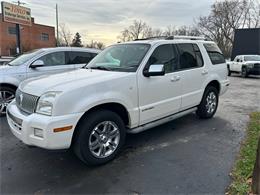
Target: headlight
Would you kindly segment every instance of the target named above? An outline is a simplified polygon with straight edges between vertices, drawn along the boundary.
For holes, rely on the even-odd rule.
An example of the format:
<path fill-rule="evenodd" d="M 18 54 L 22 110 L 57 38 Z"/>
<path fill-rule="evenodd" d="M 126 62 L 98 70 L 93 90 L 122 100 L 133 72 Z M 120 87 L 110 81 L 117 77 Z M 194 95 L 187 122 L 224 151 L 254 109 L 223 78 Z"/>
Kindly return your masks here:
<path fill-rule="evenodd" d="M 62 93 L 60 92 L 48 92 L 44 94 L 43 94 L 38 101 L 38 103 L 36 109 L 36 113 L 37 113 L 50 116 L 52 115 L 53 105 L 58 94 Z"/>
<path fill-rule="evenodd" d="M 254 66 L 254 64 L 248 64 L 248 68 L 253 68 Z"/>

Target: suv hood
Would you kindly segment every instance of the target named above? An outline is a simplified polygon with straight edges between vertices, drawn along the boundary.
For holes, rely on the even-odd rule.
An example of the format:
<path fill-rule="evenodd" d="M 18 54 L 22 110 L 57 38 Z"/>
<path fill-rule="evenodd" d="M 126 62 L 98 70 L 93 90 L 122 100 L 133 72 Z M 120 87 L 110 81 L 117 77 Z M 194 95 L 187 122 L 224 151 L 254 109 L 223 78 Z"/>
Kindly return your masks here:
<path fill-rule="evenodd" d="M 88 85 L 95 83 L 103 82 L 116 78 L 129 74 L 130 73 L 122 72 L 107 71 L 97 70 L 84 69 L 81 69 L 77 70 L 64 73 L 57 74 L 45 76 L 29 79 L 21 83 L 19 87 L 23 92 L 37 96 L 40 96 L 45 93 L 49 91 L 71 91 L 83 85 L 85 86 Z"/>
<path fill-rule="evenodd" d="M 245 64 L 260 64 L 260 61 L 246 61 Z"/>

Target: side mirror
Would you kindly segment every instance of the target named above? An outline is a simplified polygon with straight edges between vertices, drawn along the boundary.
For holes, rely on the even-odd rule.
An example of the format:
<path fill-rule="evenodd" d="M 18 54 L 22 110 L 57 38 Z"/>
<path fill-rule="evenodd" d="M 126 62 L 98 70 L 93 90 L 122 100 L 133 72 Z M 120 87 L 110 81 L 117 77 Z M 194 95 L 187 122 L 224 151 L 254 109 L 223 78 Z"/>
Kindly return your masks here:
<path fill-rule="evenodd" d="M 35 68 L 44 66 L 44 62 L 41 60 L 37 60 L 33 62 L 30 66 L 30 68 Z"/>
<path fill-rule="evenodd" d="M 154 65 L 150 65 L 149 69 L 144 70 L 143 74 L 144 74 L 145 77 L 156 76 L 161 76 L 165 75 L 165 71 L 164 66 L 163 64 L 152 64 Z"/>

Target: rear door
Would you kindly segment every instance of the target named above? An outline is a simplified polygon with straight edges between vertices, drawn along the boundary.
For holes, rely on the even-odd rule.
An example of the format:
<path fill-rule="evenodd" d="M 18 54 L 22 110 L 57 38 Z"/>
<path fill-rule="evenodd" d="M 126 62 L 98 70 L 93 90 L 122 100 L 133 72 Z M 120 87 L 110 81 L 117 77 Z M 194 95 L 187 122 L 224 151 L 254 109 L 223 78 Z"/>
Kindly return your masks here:
<path fill-rule="evenodd" d="M 69 54 L 69 59 L 70 57 L 69 63 L 74 65 L 76 69 L 78 68 L 82 68 L 82 67 L 90 62 L 97 54 L 95 53 L 89 52 L 75 51 L 71 51 Z"/>
<path fill-rule="evenodd" d="M 46 54 L 42 56 L 35 60 L 41 60 L 44 62 L 44 66 L 35 68 L 30 68 L 29 66 L 27 73 L 27 77 L 29 78 L 37 76 L 53 74 L 74 70 L 75 68 L 73 64 L 69 64 L 68 51 L 56 51 L 58 52 L 54 52 Z"/>
<path fill-rule="evenodd" d="M 180 76 L 182 80 L 182 91 L 181 89 L 182 97 L 181 110 L 185 110 L 198 105 L 200 103 L 202 95 L 204 91 L 203 87 L 203 83 L 206 81 L 209 69 L 204 65 L 204 63 L 201 52 L 198 45 L 197 44 L 189 43 L 179 43 L 181 44 L 177 44 L 177 46 L 179 53 L 179 62 L 178 69 Z"/>

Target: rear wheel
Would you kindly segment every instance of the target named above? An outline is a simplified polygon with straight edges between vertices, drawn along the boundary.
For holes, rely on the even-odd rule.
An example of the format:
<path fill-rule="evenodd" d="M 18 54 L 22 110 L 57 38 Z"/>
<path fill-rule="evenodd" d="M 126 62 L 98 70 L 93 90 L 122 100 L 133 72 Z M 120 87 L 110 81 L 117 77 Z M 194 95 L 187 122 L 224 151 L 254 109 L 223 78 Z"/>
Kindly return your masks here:
<path fill-rule="evenodd" d="M 201 102 L 199 106 L 198 105 L 197 115 L 201 118 L 208 119 L 213 117 L 217 110 L 218 104 L 218 95 L 219 95 L 218 91 L 215 87 L 211 86 L 208 86 L 205 91 Z"/>
<path fill-rule="evenodd" d="M 7 86 L 0 86 L 0 117 L 5 116 L 6 112 L 6 109 L 8 105 L 15 97 L 15 89 L 12 88 Z"/>
<path fill-rule="evenodd" d="M 86 116 L 86 117 L 79 125 L 76 133 L 73 148 L 74 146 L 74 151 L 79 158 L 84 162 L 89 165 L 98 165 L 103 164 L 115 158 L 124 143 L 125 137 L 125 126 L 122 119 L 115 113 L 111 111 L 107 110 L 98 110 L 100 111 L 93 112 Z"/>

